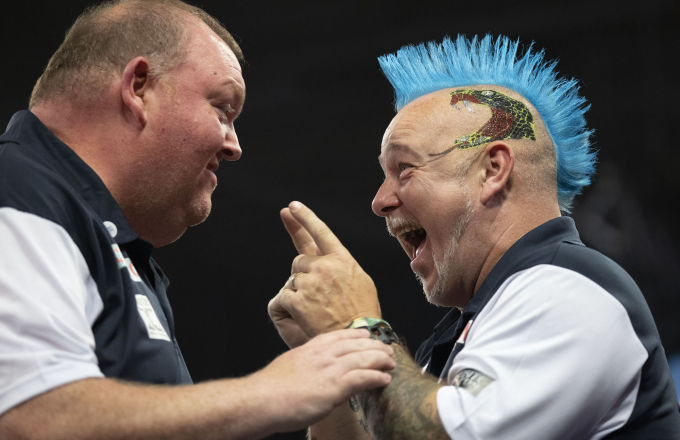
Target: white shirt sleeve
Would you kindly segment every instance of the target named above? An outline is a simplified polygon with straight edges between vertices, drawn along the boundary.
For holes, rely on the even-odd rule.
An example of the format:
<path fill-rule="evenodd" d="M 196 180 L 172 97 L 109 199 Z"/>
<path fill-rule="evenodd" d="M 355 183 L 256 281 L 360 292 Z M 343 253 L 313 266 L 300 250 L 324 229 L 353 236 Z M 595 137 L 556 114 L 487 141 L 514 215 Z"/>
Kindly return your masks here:
<path fill-rule="evenodd" d="M 600 439 L 624 424 L 632 412 L 640 381 L 642 367 L 648 356 L 632 327 L 629 317 L 621 303 L 597 284 L 577 272 L 550 265 L 540 265 L 515 274 L 507 280 L 476 318 L 470 329 L 463 349 L 457 356 L 448 374 L 448 385 L 438 391 L 437 400 L 439 415 L 450 437 L 456 440 L 479 439 Z M 464 387 L 454 386 L 456 375 L 465 370 L 482 379 L 471 393 Z"/>
<path fill-rule="evenodd" d="M 103 377 L 94 352 L 95 342 L 91 326 L 103 309 L 101 297 L 80 251 L 66 231 L 59 225 L 35 215 L 5 207 L 0 209 L 0 414 L 28 399 L 63 384 L 90 377 Z"/>

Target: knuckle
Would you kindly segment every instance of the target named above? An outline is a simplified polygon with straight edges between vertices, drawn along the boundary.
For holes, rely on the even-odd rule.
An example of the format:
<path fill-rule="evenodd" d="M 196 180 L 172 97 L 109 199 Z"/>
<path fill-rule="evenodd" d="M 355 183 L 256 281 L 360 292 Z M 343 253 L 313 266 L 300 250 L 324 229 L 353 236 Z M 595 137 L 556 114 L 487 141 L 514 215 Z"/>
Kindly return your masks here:
<path fill-rule="evenodd" d="M 335 261 L 331 258 L 321 258 L 315 262 L 315 271 L 322 274 L 327 274 L 333 272 L 336 265 Z"/>
<path fill-rule="evenodd" d="M 291 267 L 291 275 L 295 273 L 296 271 L 296 269 L 295 269 L 300 263 L 300 261 L 303 256 L 302 253 L 294 258 Z"/>
<path fill-rule="evenodd" d="M 287 291 L 286 297 L 287 301 L 287 304 L 291 307 L 295 309 L 297 309 L 301 302 L 300 295 L 298 295 L 296 291 L 288 290 Z"/>
<path fill-rule="evenodd" d="M 338 331 L 333 331 L 325 333 L 320 336 L 324 336 L 324 341 L 331 343 L 335 345 L 340 344 L 343 342 L 344 334 L 344 330 L 336 330 Z"/>
<path fill-rule="evenodd" d="M 299 301 L 295 292 L 291 290 L 285 289 L 281 293 L 280 301 L 282 308 L 287 310 L 296 309 Z"/>

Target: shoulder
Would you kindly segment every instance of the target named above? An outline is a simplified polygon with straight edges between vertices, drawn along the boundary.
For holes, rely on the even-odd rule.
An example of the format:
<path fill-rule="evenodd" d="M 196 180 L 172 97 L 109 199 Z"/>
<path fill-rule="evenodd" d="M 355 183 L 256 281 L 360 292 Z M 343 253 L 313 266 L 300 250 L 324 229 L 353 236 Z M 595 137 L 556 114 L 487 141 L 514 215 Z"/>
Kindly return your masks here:
<path fill-rule="evenodd" d="M 18 211 L 38 216 L 62 226 L 69 230 L 69 226 L 83 218 L 81 214 L 89 211 L 86 205 L 78 193 L 51 165 L 47 159 L 34 152 L 29 145 L 8 142 L 0 145 L 0 208 L 12 208 Z"/>
<path fill-rule="evenodd" d="M 651 351 L 653 346 L 660 344 L 658 333 L 652 314 L 642 293 L 633 279 L 624 269 L 611 259 L 592 249 L 586 247 L 563 243 L 558 249 L 551 264 L 555 266 L 572 272 L 586 278 L 598 286 L 620 304 L 626 312 L 630 319 L 637 335 L 645 344 L 646 350 Z"/>
<path fill-rule="evenodd" d="M 515 327 L 517 322 L 522 322 L 522 328 L 535 328 L 544 334 L 558 333 L 568 330 L 575 336 L 589 339 L 593 333 L 607 332 L 614 327 L 631 329 L 631 318 L 626 308 L 617 297 L 595 281 L 582 273 L 571 268 L 550 264 L 540 264 L 513 274 L 503 283 L 487 306 L 482 310 L 476 320 L 480 323 L 491 320 L 503 327 L 510 326 Z"/>
<path fill-rule="evenodd" d="M 602 288 L 611 293 L 622 290 L 638 293 L 639 289 L 633 280 L 625 270 L 614 261 L 597 251 L 585 246 L 564 242 L 557 247 L 551 264 L 555 266 L 564 268 L 580 274 L 586 277 L 602 287 Z"/>
<path fill-rule="evenodd" d="M 536 252 L 526 256 L 527 264 L 520 270 L 509 275 L 496 290 L 486 309 L 498 302 L 505 304 L 512 298 L 512 305 L 505 305 L 511 309 L 522 307 L 534 307 L 554 313 L 565 311 L 571 311 L 582 317 L 589 317 L 600 322 L 607 322 L 619 314 L 624 315 L 630 320 L 639 338 L 645 333 L 656 333 L 654 322 L 643 295 L 634 281 L 624 269 L 608 257 L 575 241 L 560 241 L 547 246 L 537 248 Z"/>
<path fill-rule="evenodd" d="M 37 224 L 55 226 L 54 230 L 61 230 L 73 241 L 83 256 L 93 274 L 98 266 L 97 262 L 103 252 L 110 253 L 110 237 L 97 214 L 79 192 L 56 167 L 49 161 L 49 157 L 34 150 L 31 145 L 6 142 L 0 145 L 0 211 L 5 212 L 0 221 L 5 222 L 15 221 L 15 226 L 29 231 Z M 31 217 L 39 218 L 44 222 L 38 223 L 21 220 Z M 70 158 L 56 158 L 66 161 Z"/>

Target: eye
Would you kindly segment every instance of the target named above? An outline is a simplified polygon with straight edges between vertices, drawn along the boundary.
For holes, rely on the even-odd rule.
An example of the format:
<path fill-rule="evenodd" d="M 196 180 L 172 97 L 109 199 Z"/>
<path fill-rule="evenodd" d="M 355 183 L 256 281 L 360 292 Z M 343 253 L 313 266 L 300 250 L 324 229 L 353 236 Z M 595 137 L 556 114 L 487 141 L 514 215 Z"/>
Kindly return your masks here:
<path fill-rule="evenodd" d="M 227 105 L 219 106 L 213 106 L 216 110 L 218 114 L 219 118 L 221 122 L 228 118 L 228 115 L 232 114 L 235 112 L 230 103 L 225 104 Z"/>
<path fill-rule="evenodd" d="M 218 117 L 221 123 L 224 119 L 228 118 L 227 117 L 226 112 L 222 108 L 215 106 L 213 107 L 218 115 Z"/>
<path fill-rule="evenodd" d="M 400 173 L 402 173 L 405 171 L 410 168 L 414 168 L 412 167 L 414 166 L 408 163 L 403 163 L 403 162 L 398 164 L 398 168 Z"/>

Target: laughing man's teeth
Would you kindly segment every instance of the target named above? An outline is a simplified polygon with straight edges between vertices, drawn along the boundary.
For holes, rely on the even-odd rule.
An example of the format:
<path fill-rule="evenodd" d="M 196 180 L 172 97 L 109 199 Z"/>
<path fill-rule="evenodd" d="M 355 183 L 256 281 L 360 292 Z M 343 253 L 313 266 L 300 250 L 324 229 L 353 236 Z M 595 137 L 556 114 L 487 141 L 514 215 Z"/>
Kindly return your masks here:
<path fill-rule="evenodd" d="M 424 235 L 425 233 L 424 229 L 420 228 L 421 229 L 409 229 L 405 231 L 404 235 L 410 237 L 408 238 L 413 238 L 417 235 Z"/>

